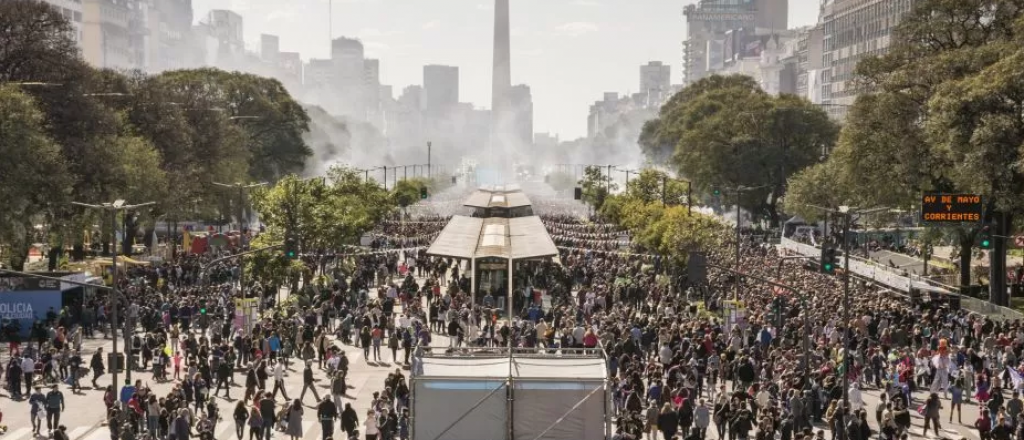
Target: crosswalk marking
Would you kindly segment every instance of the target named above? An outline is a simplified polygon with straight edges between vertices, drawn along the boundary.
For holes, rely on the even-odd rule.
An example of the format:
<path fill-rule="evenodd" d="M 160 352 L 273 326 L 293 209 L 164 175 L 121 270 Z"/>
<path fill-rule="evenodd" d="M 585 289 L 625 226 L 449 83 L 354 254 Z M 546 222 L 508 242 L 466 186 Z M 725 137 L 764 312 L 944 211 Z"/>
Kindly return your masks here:
<path fill-rule="evenodd" d="M 215 431 L 215 439 L 227 439 L 231 438 L 234 434 L 235 423 L 234 420 L 222 420 L 218 422 L 217 427 Z"/>
<path fill-rule="evenodd" d="M 31 428 L 26 427 L 20 428 L 12 431 L 2 436 L 3 440 L 21 440 L 21 438 L 29 436 L 31 433 Z"/>
<path fill-rule="evenodd" d="M 103 426 L 83 437 L 78 437 L 82 440 L 111 440 L 111 434 L 109 428 L 105 426 Z M 71 437 L 71 440 L 75 440 L 77 437 Z"/>
<path fill-rule="evenodd" d="M 74 428 L 68 434 L 69 439 L 74 440 L 81 438 L 93 427 L 90 426 L 82 426 Z"/>

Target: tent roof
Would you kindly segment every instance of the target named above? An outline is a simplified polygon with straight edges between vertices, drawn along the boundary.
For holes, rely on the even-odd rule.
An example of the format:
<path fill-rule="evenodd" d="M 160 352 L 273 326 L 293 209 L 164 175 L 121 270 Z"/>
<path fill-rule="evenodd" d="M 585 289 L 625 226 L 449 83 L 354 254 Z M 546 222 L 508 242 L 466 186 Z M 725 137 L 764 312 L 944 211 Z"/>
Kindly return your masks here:
<path fill-rule="evenodd" d="M 453 216 L 445 227 L 427 250 L 428 255 L 469 259 L 474 256 L 481 228 L 483 223 L 483 219 L 463 216 Z"/>
<path fill-rule="evenodd" d="M 558 256 L 558 250 L 538 216 L 510 218 L 490 218 L 484 219 L 454 215 L 427 251 L 428 255 L 466 259 L 489 257 L 520 259 L 528 259 Z"/>
<path fill-rule="evenodd" d="M 500 207 L 503 208 L 517 208 L 531 205 L 529 198 L 519 190 L 503 192 L 499 191 L 489 191 L 481 189 L 472 193 L 462 204 L 467 207 L 480 208 Z"/>
<path fill-rule="evenodd" d="M 604 380 L 607 376 L 605 359 L 599 357 L 547 356 L 533 356 L 527 357 L 513 356 L 511 363 L 511 371 L 513 379 L 570 379 L 579 381 L 586 380 Z M 419 378 L 444 377 L 474 379 L 504 379 L 510 376 L 510 362 L 507 356 L 482 357 L 476 356 L 448 357 L 437 357 L 425 356 L 421 358 L 422 373 L 415 375 Z"/>

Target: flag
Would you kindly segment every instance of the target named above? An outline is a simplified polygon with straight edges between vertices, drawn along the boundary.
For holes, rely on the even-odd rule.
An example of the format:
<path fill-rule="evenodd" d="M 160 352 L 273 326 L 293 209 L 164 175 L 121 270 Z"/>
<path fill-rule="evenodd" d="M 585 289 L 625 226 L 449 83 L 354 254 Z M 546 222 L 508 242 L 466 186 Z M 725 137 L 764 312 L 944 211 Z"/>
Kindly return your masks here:
<path fill-rule="evenodd" d="M 1007 367 L 1014 389 L 1019 389 L 1024 381 L 1024 376 L 1017 370 L 1013 368 Z"/>
<path fill-rule="evenodd" d="M 191 248 L 191 233 L 186 229 L 183 234 L 182 248 L 184 252 L 189 253 Z"/>

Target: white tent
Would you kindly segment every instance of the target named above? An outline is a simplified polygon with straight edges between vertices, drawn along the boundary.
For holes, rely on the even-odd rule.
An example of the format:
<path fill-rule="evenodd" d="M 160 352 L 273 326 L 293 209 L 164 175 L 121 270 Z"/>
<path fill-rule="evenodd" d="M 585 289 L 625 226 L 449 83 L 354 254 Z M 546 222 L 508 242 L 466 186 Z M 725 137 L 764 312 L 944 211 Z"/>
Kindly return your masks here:
<path fill-rule="evenodd" d="M 450 356 L 442 355 L 425 355 L 417 357 L 412 376 L 412 424 L 414 440 L 472 440 L 601 439 L 609 436 L 608 414 L 611 409 L 611 393 L 606 384 L 607 372 L 606 361 L 601 350 L 589 350 L 581 355 L 559 354 L 517 353 L 510 357 L 507 353 Z"/>

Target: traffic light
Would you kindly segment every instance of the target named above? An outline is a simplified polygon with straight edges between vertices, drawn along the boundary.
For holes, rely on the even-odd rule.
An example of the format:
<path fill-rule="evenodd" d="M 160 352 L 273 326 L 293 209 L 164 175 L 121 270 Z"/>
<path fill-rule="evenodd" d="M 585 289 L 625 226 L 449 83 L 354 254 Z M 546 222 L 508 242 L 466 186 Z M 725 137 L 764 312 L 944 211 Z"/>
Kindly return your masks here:
<path fill-rule="evenodd" d="M 421 186 L 420 189 L 420 196 L 421 200 L 424 200 L 428 198 L 428 192 L 426 187 L 425 186 Z"/>
<path fill-rule="evenodd" d="M 574 199 L 577 200 L 582 200 L 582 188 L 578 187 L 574 187 Z"/>
<path fill-rule="evenodd" d="M 992 234 L 992 230 L 990 225 L 984 225 L 981 230 L 979 234 L 979 247 L 982 249 L 991 249 L 993 245 Z"/>
<path fill-rule="evenodd" d="M 200 309 L 200 313 L 203 315 L 205 315 L 207 310 L 205 309 L 207 308 L 203 307 Z"/>
<path fill-rule="evenodd" d="M 714 188 L 713 190 L 713 194 L 716 198 L 717 197 L 721 196 L 721 190 L 717 188 Z"/>
<path fill-rule="evenodd" d="M 284 256 L 288 259 L 296 259 L 298 256 L 298 241 L 296 237 L 292 234 L 288 233 L 285 238 L 284 247 Z"/>
<path fill-rule="evenodd" d="M 831 245 L 827 244 L 823 244 L 821 251 L 821 261 L 820 265 L 822 273 L 833 273 L 838 263 L 837 249 Z"/>
<path fill-rule="evenodd" d="M 453 185 L 457 184 L 457 177 L 453 175 L 452 177 L 451 175 L 451 184 Z"/>

